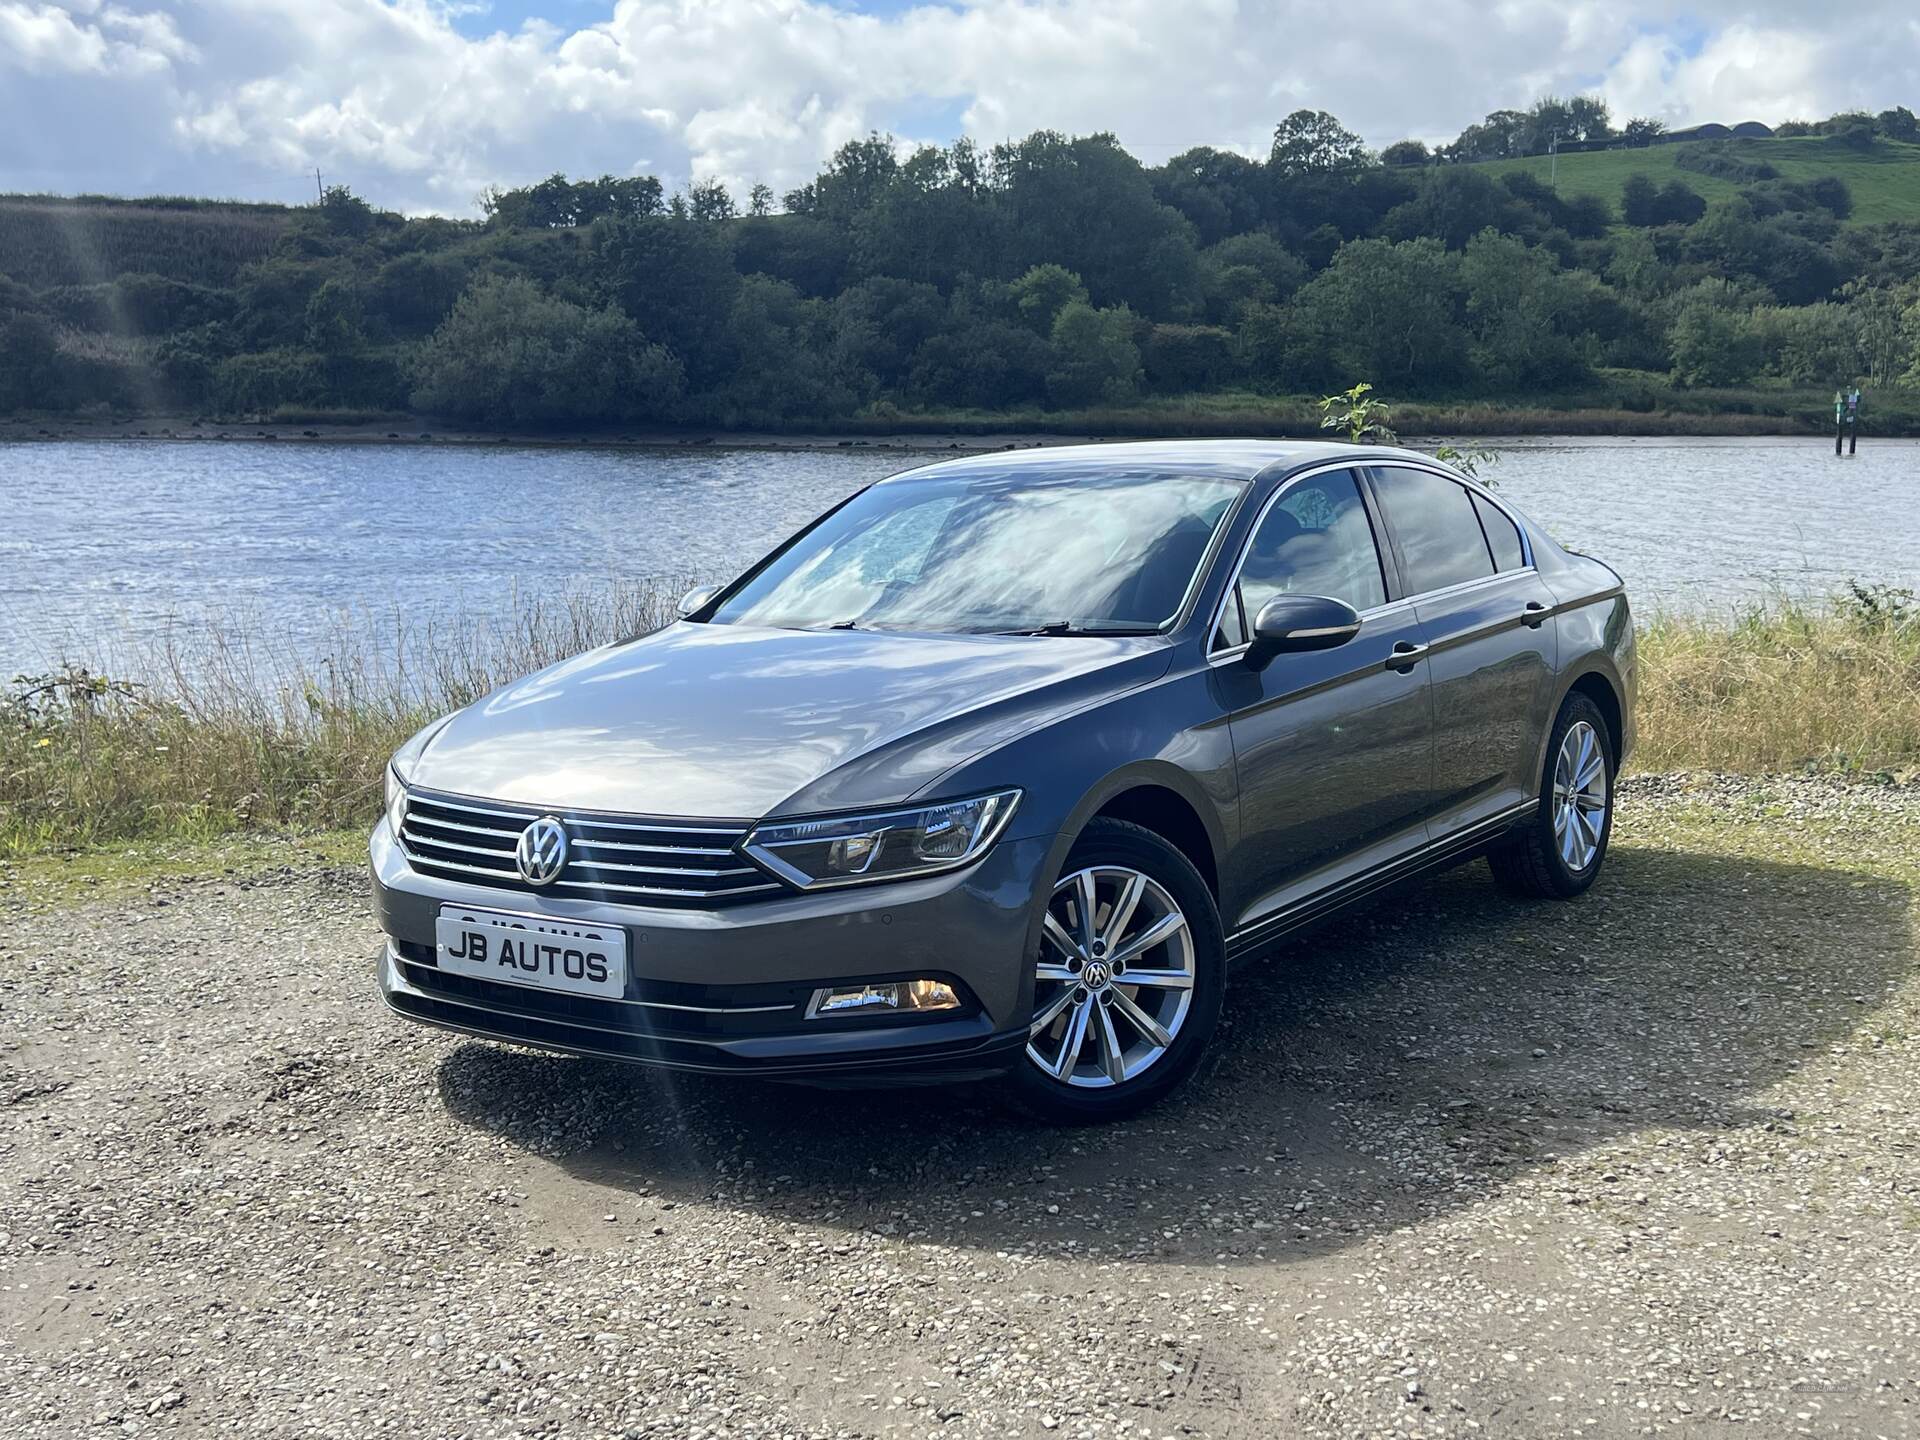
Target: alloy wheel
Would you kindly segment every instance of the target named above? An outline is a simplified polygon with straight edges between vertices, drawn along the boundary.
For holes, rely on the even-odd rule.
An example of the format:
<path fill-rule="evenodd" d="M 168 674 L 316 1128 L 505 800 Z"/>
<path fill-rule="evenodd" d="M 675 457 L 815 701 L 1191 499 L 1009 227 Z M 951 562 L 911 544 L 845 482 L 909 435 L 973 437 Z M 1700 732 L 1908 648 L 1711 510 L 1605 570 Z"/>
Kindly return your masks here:
<path fill-rule="evenodd" d="M 1552 794 L 1554 837 L 1563 863 L 1577 875 L 1594 863 L 1605 831 L 1609 800 L 1606 756 L 1598 735 L 1591 723 L 1581 719 L 1569 727 L 1562 740 L 1554 768 Z"/>
<path fill-rule="evenodd" d="M 1031 1063 L 1052 1079 L 1079 1088 L 1111 1087 L 1133 1079 L 1167 1055 L 1191 1008 L 1196 971 L 1194 940 L 1187 918 L 1168 889 L 1148 874 L 1128 867 L 1102 865 L 1064 875 L 1049 900 L 1036 972 L 1035 1009 L 1026 1052 Z"/>

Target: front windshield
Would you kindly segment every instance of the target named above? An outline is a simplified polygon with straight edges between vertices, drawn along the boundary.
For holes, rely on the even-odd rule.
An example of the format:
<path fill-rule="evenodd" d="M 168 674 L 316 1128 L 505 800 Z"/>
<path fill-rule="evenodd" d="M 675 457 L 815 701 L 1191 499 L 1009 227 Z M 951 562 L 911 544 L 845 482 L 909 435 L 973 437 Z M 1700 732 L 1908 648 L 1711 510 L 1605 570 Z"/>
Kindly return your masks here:
<path fill-rule="evenodd" d="M 1241 481 L 1090 466 L 1081 472 L 1036 469 L 974 470 L 901 477 L 869 488 L 822 521 L 717 607 L 712 622 L 795 628 L 864 628 L 960 633 L 1093 630 L 1152 631 L 1174 619 L 1215 531 L 1243 488 Z"/>

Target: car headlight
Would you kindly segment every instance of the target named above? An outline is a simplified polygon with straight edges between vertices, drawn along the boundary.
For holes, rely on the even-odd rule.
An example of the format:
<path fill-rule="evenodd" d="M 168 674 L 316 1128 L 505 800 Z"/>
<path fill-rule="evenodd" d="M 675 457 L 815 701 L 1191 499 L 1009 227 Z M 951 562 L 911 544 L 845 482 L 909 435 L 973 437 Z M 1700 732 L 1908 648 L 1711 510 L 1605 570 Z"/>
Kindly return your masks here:
<path fill-rule="evenodd" d="M 385 814 L 390 832 L 397 838 L 405 818 L 407 789 L 390 763 L 385 772 Z"/>
<path fill-rule="evenodd" d="M 1010 819 L 1022 792 L 1017 789 L 902 810 L 764 823 L 754 828 L 743 843 L 743 853 L 775 875 L 805 890 L 925 875 L 960 868 L 979 858 L 997 839 Z"/>
<path fill-rule="evenodd" d="M 412 770 L 429 743 L 453 717 L 451 713 L 432 722 L 418 731 L 396 751 L 385 771 L 385 815 L 392 833 L 397 837 L 404 818 L 408 781 Z"/>

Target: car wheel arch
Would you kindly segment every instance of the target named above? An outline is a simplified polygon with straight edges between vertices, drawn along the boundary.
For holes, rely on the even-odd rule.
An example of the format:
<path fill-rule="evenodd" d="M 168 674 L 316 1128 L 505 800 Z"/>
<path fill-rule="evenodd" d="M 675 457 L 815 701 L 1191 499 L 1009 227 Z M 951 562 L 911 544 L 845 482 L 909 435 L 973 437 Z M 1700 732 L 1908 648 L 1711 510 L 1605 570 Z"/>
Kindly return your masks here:
<path fill-rule="evenodd" d="M 1606 656 L 1594 654 L 1572 667 L 1565 676 L 1540 734 L 1536 770 L 1543 775 L 1554 721 L 1571 695 L 1578 693 L 1587 696 L 1599 708 L 1606 722 L 1616 767 L 1624 761 L 1623 750 L 1626 720 L 1623 684 Z"/>
<path fill-rule="evenodd" d="M 1223 827 L 1216 808 L 1187 771 L 1162 763 L 1129 767 L 1107 777 L 1084 796 L 1061 828 L 1055 860 L 1061 860 L 1092 819 L 1102 816 L 1129 821 L 1160 835 L 1188 858 L 1217 899 L 1220 855 L 1224 847 Z"/>

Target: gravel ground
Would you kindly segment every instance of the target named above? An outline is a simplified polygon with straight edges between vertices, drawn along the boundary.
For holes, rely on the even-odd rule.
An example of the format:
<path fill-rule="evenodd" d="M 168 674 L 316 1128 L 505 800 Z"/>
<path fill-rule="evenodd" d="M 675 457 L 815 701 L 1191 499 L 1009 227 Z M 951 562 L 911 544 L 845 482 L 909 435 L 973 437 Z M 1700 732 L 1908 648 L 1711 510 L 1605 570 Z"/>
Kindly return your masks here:
<path fill-rule="evenodd" d="M 1096 1132 L 1040 1130 L 963 1091 L 850 1093 L 671 1078 L 466 1041 L 389 1018 L 373 995 L 364 882 L 351 870 L 173 883 L 75 907 L 0 902 L 0 1436 L 43 1437 L 100 1432 L 326 1436 L 1621 1435 L 1666 1431 L 1894 1435 L 1920 1429 L 1920 1123 L 1920 960 L 1910 886 L 1920 883 L 1920 790 L 1662 777 L 1631 786 L 1607 876 L 1582 902 L 1526 907 L 1499 898 L 1479 865 L 1452 872 L 1235 973 L 1218 1059 L 1178 1098 L 1140 1120 Z"/>

